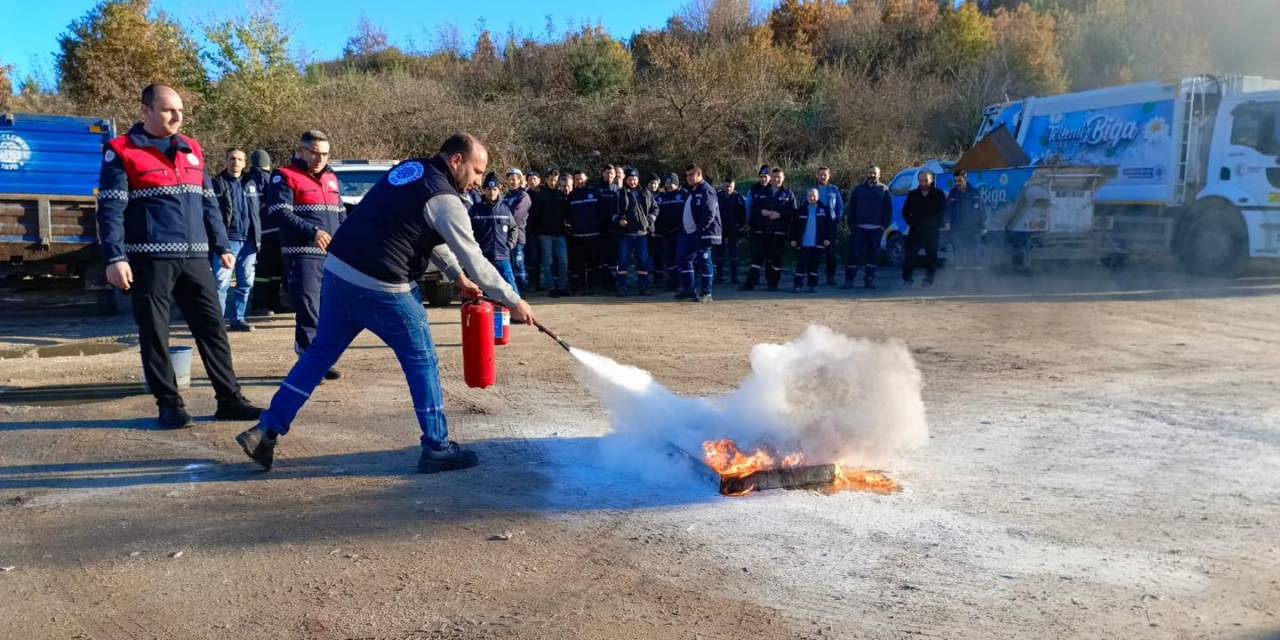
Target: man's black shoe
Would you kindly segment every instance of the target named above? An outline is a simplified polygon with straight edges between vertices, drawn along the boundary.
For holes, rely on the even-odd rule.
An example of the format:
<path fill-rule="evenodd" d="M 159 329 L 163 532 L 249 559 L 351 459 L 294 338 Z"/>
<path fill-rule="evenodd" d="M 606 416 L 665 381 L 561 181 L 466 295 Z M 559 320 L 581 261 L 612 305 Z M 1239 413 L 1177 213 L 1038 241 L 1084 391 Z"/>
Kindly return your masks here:
<path fill-rule="evenodd" d="M 160 429 L 179 429 L 188 427 L 194 424 L 193 420 L 182 404 L 163 404 L 159 406 L 158 422 Z"/>
<path fill-rule="evenodd" d="M 693 299 L 696 297 L 692 292 L 681 291 L 674 294 L 673 298 L 676 300 L 688 300 Z"/>
<path fill-rule="evenodd" d="M 463 469 L 478 465 L 479 457 L 475 452 L 461 449 L 456 442 L 449 441 L 442 449 L 434 449 L 424 446 L 418 464 L 418 472 L 424 474 Z"/>
<path fill-rule="evenodd" d="M 267 472 L 271 469 L 274 457 L 274 449 L 278 441 L 276 434 L 265 431 L 259 424 L 239 434 L 236 438 L 246 455 L 263 467 Z"/>
<path fill-rule="evenodd" d="M 750 291 L 754 290 L 755 286 L 744 283 L 738 287 L 738 291 Z"/>
<path fill-rule="evenodd" d="M 214 417 L 218 420 L 245 421 L 257 420 L 262 413 L 262 409 L 252 404 L 242 396 L 224 400 L 219 400 Z"/>
<path fill-rule="evenodd" d="M 341 378 L 343 374 L 335 368 L 330 368 L 324 375 L 324 380 L 336 380 Z"/>
<path fill-rule="evenodd" d="M 247 322 L 235 322 L 230 325 L 228 329 L 234 332 L 251 332 L 255 331 L 255 327 Z"/>

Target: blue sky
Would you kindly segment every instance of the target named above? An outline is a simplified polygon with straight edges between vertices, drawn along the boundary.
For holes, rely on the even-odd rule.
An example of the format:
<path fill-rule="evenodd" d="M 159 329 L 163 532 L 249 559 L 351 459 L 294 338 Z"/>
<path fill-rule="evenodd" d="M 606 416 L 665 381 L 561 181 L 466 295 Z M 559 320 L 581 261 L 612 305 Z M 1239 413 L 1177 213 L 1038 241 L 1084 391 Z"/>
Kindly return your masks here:
<path fill-rule="evenodd" d="M 489 30 L 502 35 L 512 26 L 520 33 L 544 34 L 548 13 L 561 31 L 569 24 L 600 23 L 614 36 L 625 37 L 644 28 L 661 26 L 683 4 L 685 0 L 644 0 L 637 2 L 602 2 L 598 0 L 554 0 L 550 2 L 519 2 L 508 0 L 491 0 L 476 2 L 442 2 L 438 0 L 399 1 L 387 0 L 277 0 L 282 22 L 294 29 L 295 46 L 313 60 L 336 57 L 362 14 L 383 28 L 396 46 L 424 49 L 435 45 L 441 25 L 454 24 L 469 47 L 479 32 L 481 21 Z M 6 15 L 0 22 L 0 64 L 16 66 L 15 80 L 32 73 L 44 80 L 52 81 L 57 40 L 70 22 L 84 15 L 97 4 L 97 0 L 0 0 L 0 11 Z M 246 10 L 250 4 L 244 0 L 153 0 L 153 5 L 169 13 L 195 33 L 201 24 Z"/>

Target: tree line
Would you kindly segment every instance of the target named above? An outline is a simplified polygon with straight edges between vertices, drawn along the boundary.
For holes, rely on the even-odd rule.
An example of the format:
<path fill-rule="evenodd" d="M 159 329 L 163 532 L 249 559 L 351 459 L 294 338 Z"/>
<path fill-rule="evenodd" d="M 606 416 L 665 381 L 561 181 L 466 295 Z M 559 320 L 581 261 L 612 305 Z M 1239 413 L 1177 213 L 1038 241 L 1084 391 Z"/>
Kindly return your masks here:
<path fill-rule="evenodd" d="M 780 164 L 802 179 L 824 164 L 848 181 L 872 161 L 892 170 L 925 158 L 957 154 L 971 142 L 984 106 L 1007 99 L 1201 73 L 1245 73 L 1280 77 L 1280 41 L 1267 31 L 1280 20 L 1280 4 L 1271 0 L 907 0 L 783 0 L 767 7 L 747 0 L 693 0 L 658 28 L 619 40 L 596 24 L 557 29 L 549 16 L 544 34 L 483 31 L 469 44 L 449 25 L 434 26 L 440 35 L 430 48 L 396 47 L 378 25 L 361 18 L 336 60 L 301 61 L 296 43 L 273 6 L 200 25 L 198 33 L 143 0 L 105 0 L 69 24 L 56 43 L 56 90 L 28 78 L 18 79 L 0 62 L 0 111 L 91 114 L 132 122 L 139 88 L 152 81 L 179 87 L 188 106 L 188 131 L 213 149 L 233 145 L 265 148 L 285 158 L 301 130 L 318 127 L 330 133 L 337 157 L 395 159 L 432 150 L 449 132 L 465 128 L 488 142 L 496 167 L 598 166 L 619 160 L 653 172 L 697 160 L 715 176 L 751 176 L 761 163 Z"/>

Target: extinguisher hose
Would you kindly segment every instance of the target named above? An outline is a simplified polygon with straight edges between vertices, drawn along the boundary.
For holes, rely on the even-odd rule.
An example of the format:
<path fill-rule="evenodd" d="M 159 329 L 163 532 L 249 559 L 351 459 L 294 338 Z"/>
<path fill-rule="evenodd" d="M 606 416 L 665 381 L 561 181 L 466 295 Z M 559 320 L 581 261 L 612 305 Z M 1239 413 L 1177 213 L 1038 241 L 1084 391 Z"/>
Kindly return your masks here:
<path fill-rule="evenodd" d="M 572 348 L 566 341 L 535 319 L 531 322 L 539 331 L 557 342 L 563 348 L 568 352 L 572 352 Z M 497 306 L 505 306 L 495 300 L 484 296 L 480 296 L 480 300 L 486 301 Z"/>

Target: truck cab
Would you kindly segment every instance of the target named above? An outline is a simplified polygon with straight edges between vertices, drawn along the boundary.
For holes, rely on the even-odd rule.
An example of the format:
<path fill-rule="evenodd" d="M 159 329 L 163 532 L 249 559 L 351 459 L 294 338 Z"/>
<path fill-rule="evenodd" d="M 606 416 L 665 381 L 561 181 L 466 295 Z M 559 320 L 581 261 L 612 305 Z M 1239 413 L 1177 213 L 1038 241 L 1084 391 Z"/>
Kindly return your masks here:
<path fill-rule="evenodd" d="M 1189 220 L 1184 237 L 1185 249 L 1192 261 L 1209 262 L 1215 255 L 1227 256 L 1228 268 L 1231 262 L 1243 262 L 1247 257 L 1280 258 L 1280 90 L 1228 93 L 1223 97 L 1212 125 L 1215 133 L 1209 146 L 1204 185 L 1195 196 L 1194 215 Z"/>

